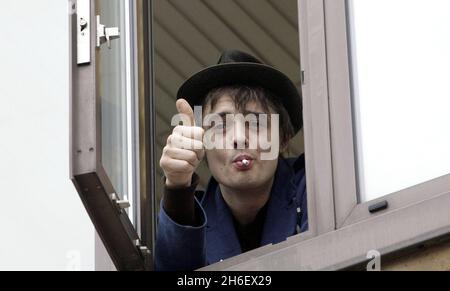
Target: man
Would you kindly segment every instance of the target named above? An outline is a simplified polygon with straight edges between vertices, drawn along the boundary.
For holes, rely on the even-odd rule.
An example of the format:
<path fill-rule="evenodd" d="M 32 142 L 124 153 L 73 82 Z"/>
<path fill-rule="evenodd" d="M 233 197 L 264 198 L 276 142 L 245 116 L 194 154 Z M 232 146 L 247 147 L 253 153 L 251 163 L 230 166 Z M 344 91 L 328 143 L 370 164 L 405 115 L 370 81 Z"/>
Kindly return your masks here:
<path fill-rule="evenodd" d="M 302 127 L 302 111 L 301 98 L 294 84 L 281 72 L 262 63 L 251 55 L 238 51 L 225 51 L 217 64 L 196 74 L 183 84 L 178 93 L 177 110 L 184 118 L 183 126 L 175 127 L 162 154 L 160 164 L 165 174 L 165 189 L 159 217 L 155 259 L 155 269 L 160 270 L 193 270 L 240 254 L 267 244 L 282 242 L 288 237 L 308 229 L 304 156 L 294 159 L 284 159 L 279 152 L 286 148 L 289 141 Z M 212 176 L 205 192 L 195 191 L 199 180 L 194 170 L 205 157 Z M 205 115 L 215 117 L 213 123 L 194 117 L 193 106 L 202 106 Z M 270 120 L 229 118 L 237 116 L 271 116 Z M 261 136 L 269 136 L 271 147 L 263 146 Z"/>

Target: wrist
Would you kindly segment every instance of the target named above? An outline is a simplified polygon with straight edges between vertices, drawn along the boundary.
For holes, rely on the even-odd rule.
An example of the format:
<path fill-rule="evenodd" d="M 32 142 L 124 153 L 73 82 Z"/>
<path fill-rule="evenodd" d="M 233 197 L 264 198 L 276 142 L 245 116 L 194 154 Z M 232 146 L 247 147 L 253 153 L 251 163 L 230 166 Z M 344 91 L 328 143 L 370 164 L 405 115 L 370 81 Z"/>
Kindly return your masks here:
<path fill-rule="evenodd" d="M 168 178 L 166 178 L 165 181 L 165 186 L 169 189 L 178 189 L 187 188 L 191 187 L 192 183 L 192 178 L 185 182 L 174 182 Z"/>

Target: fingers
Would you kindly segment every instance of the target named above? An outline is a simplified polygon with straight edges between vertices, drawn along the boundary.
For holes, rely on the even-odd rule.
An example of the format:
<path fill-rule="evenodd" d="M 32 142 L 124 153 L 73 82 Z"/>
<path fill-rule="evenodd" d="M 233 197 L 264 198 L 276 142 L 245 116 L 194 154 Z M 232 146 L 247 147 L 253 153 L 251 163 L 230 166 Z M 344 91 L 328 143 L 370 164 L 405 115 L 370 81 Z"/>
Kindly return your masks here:
<path fill-rule="evenodd" d="M 184 99 L 178 99 L 176 103 L 176 107 L 179 114 L 182 114 L 188 117 L 190 123 L 189 125 L 195 126 L 195 122 L 194 113 L 192 108 L 188 102 Z"/>
<path fill-rule="evenodd" d="M 170 147 L 192 151 L 196 153 L 198 160 L 202 160 L 204 156 L 203 142 L 198 140 L 193 139 L 177 134 L 173 134 L 168 138 L 167 142 L 167 146 Z"/>
<path fill-rule="evenodd" d="M 167 144 L 177 148 L 189 150 L 202 150 L 203 148 L 203 142 L 199 141 L 200 140 L 193 139 L 183 136 L 176 134 L 172 134 L 168 139 L 168 140 Z"/>
<path fill-rule="evenodd" d="M 174 134 L 175 134 L 189 138 L 196 139 L 194 140 L 202 141 L 203 139 L 204 132 L 203 128 L 199 127 L 183 126 L 178 126 L 174 128 L 173 133 Z"/>
<path fill-rule="evenodd" d="M 204 149 L 203 140 L 204 130 L 199 127 L 182 126 L 178 126 L 173 129 L 173 134 L 168 138 L 167 145 L 172 146 L 176 148 L 194 151 L 196 153 L 199 160 L 202 160 L 204 156 Z"/>
<path fill-rule="evenodd" d="M 175 127 L 171 135 L 168 137 L 166 146 L 163 151 L 160 161 L 160 165 L 164 172 L 166 179 L 166 186 L 171 187 L 189 187 L 191 182 L 192 176 L 194 172 L 204 157 L 205 152 L 203 146 L 203 138 L 204 132 L 202 128 L 195 126 L 195 119 L 193 109 L 186 100 L 181 99 L 176 102 L 176 107 L 184 126 L 179 126 Z"/>
<path fill-rule="evenodd" d="M 170 159 L 172 158 L 163 157 L 160 161 L 160 166 L 164 169 L 165 169 L 166 174 L 171 173 L 190 173 L 194 172 L 195 168 L 194 166 L 193 166 L 188 162 L 184 160 Z"/>
<path fill-rule="evenodd" d="M 200 162 L 200 160 L 199 160 L 196 152 L 189 150 L 182 149 L 166 146 L 163 151 L 163 152 L 168 158 L 179 160 L 186 161 L 195 168 L 197 167 Z"/>

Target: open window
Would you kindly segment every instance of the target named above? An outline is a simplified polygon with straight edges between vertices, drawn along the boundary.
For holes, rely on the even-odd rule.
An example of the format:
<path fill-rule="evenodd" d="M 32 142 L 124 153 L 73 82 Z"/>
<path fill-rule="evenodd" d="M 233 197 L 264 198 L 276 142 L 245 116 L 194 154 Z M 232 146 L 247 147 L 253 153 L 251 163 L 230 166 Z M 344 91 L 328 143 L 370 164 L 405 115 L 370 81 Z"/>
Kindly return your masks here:
<path fill-rule="evenodd" d="M 71 23 L 71 69 L 72 88 L 71 97 L 71 171 L 72 179 L 101 240 L 97 251 L 105 247 L 117 270 L 148 270 L 152 269 L 153 211 L 152 169 L 150 165 L 153 158 L 152 141 L 151 101 L 150 97 L 151 83 L 148 43 L 150 27 L 146 22 L 150 10 L 147 1 L 115 0 L 79 0 L 70 2 L 72 12 Z M 97 265 L 102 264 L 97 258 Z"/>
<path fill-rule="evenodd" d="M 122 270 L 136 267 L 124 262 L 132 258 L 136 265 L 143 260 L 146 269 L 150 260 L 142 253 L 142 249 L 148 254 L 153 249 L 154 227 L 162 191 L 162 172 L 159 166 L 159 157 L 172 128 L 169 123 L 175 112 L 175 94 L 182 82 L 194 73 L 216 62 L 222 51 L 232 48 L 244 50 L 286 73 L 300 89 L 301 85 L 297 4 L 296 0 L 255 0 L 235 1 L 171 0 L 137 1 L 75 0 L 77 14 L 72 18 L 73 34 L 73 61 L 73 80 L 72 113 L 73 179 L 101 238 L 116 267 Z M 292 141 L 284 156 L 296 157 L 305 152 L 302 131 Z M 205 163 L 198 170 L 202 186 L 206 186 L 210 175 Z M 131 207 L 114 212 L 117 207 L 126 206 L 128 201 Z M 309 231 L 301 237 L 315 236 L 315 231 Z M 95 193 L 91 193 L 91 185 L 95 185 Z"/>

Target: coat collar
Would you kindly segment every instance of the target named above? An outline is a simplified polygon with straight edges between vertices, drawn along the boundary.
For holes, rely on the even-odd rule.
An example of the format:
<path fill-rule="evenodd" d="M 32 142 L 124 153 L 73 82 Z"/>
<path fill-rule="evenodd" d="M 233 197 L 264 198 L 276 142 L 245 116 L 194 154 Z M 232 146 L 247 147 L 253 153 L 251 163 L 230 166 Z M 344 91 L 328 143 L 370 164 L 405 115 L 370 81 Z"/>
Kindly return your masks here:
<path fill-rule="evenodd" d="M 296 191 L 296 186 L 293 182 L 294 170 L 290 163 L 284 159 L 280 159 L 278 165 L 274 182 L 269 200 L 261 241 L 262 246 L 267 244 L 278 243 L 284 240 L 295 233 L 296 225 L 296 213 L 293 201 Z M 207 257 L 210 264 L 242 253 L 239 241 L 234 226 L 231 211 L 221 195 L 220 188 L 217 182 L 212 178 L 209 184 L 204 198 L 202 203 L 204 207 L 207 217 L 207 231 L 206 235 L 207 243 Z"/>

